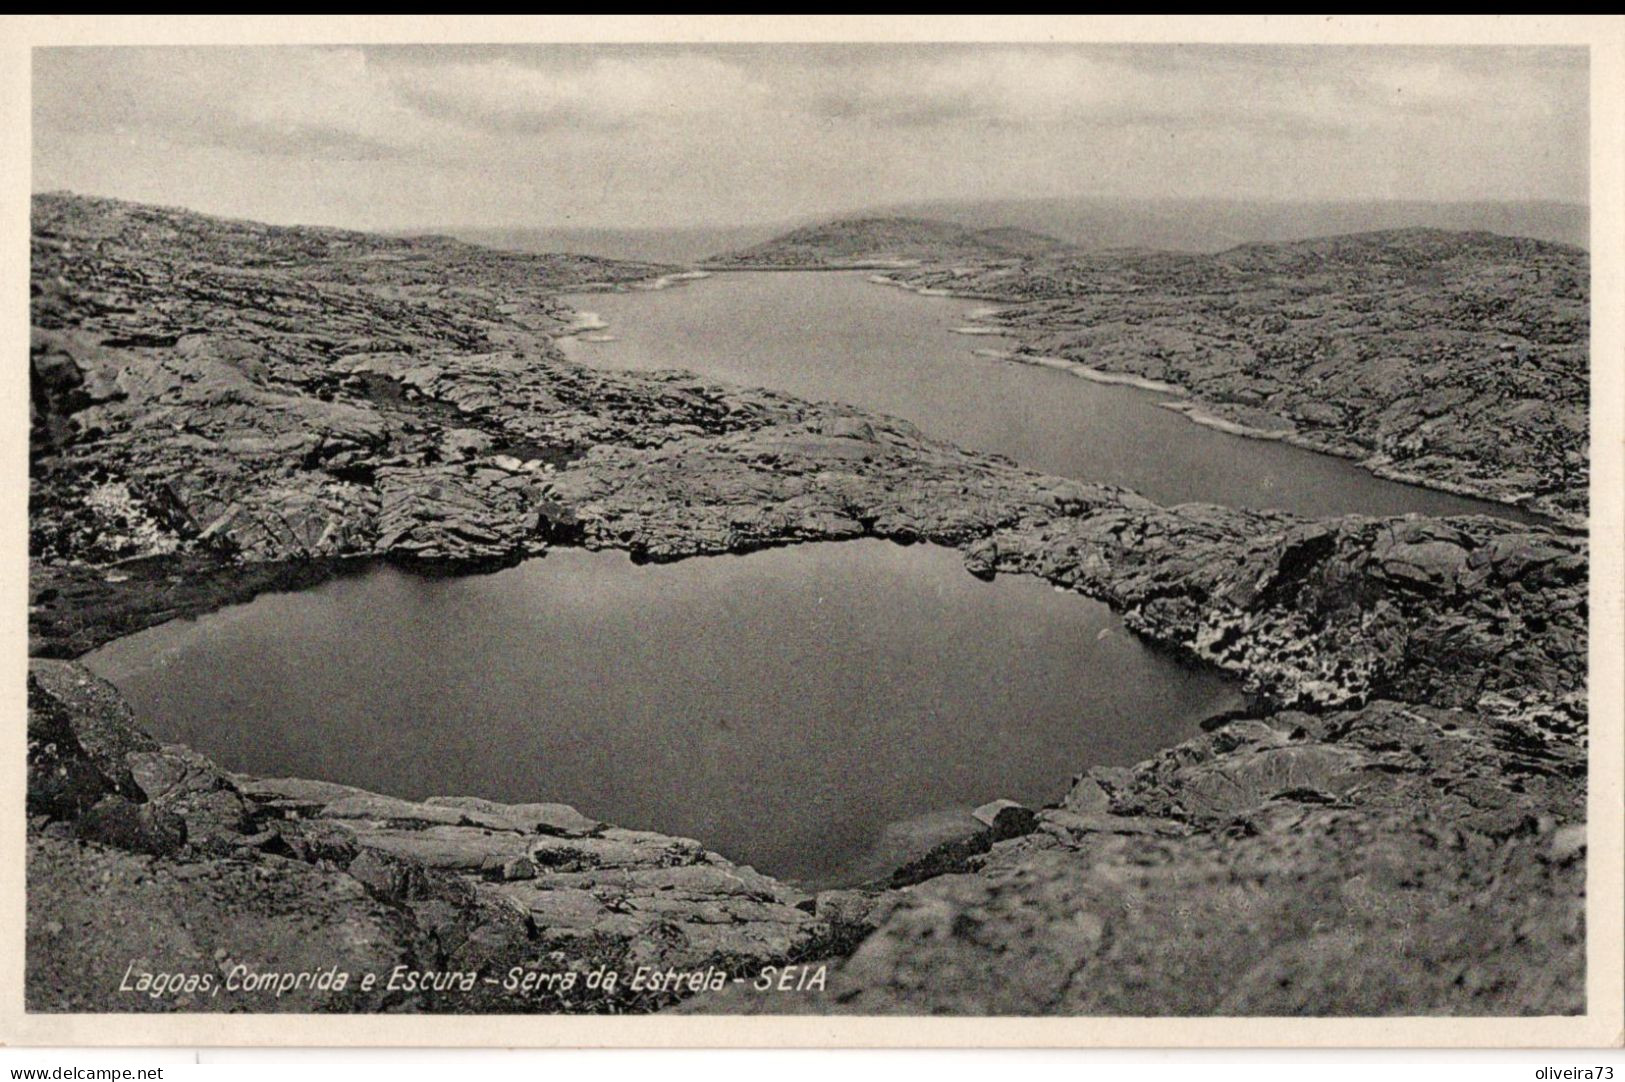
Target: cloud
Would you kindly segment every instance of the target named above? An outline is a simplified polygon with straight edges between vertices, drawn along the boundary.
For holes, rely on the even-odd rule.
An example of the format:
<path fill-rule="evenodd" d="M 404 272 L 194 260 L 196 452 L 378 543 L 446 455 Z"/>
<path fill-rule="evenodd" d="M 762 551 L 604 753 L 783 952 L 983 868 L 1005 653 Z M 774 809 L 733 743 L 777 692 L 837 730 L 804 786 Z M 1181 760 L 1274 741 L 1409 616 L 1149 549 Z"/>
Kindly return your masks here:
<path fill-rule="evenodd" d="M 995 125 L 1032 128 L 1169 125 L 1332 133 L 1428 113 L 1473 116 L 1547 115 L 1570 104 L 1584 84 L 1584 69 L 1561 51 L 1288 48 L 1069 46 L 814 49 L 759 46 L 628 50 L 551 47 L 494 52 L 340 48 L 64 49 L 39 51 L 35 118 L 47 131 L 140 128 L 192 139 L 274 148 L 282 134 L 290 154 L 352 146 L 369 154 L 485 134 L 535 134 L 565 129 L 618 131 L 669 124 L 729 126 L 748 116 L 810 126 L 833 122 L 912 127 Z"/>
<path fill-rule="evenodd" d="M 61 133 L 112 133 L 296 157 L 313 156 L 361 161 L 403 154 L 444 132 L 398 99 L 389 84 L 370 68 L 363 52 L 347 49 L 293 48 L 77 49 L 37 50 L 35 60 L 34 122 L 42 138 Z"/>
<path fill-rule="evenodd" d="M 1008 48 L 923 57 L 874 67 L 816 97 L 814 107 L 832 116 L 869 119 L 881 125 L 931 126 L 961 123 L 1034 129 L 1169 126 L 1180 128 L 1203 126 L 1279 128 L 1284 125 L 1337 130 L 1343 122 L 1279 81 L 1238 83 L 1225 72 L 1213 70 L 1201 56 L 1188 54 L 1177 65 L 1165 61 L 1157 70 L 1147 70 L 1121 51 L 1042 48 Z"/>
<path fill-rule="evenodd" d="M 700 55 L 658 56 L 647 57 L 603 56 L 582 63 L 524 64 L 505 57 L 483 61 L 394 67 L 388 78 L 399 97 L 429 115 L 475 129 L 502 132 L 537 132 L 572 126 L 622 129 L 644 123 L 682 121 L 737 113 L 769 104 L 769 88 L 741 67 L 716 57 Z"/>
<path fill-rule="evenodd" d="M 1490 48 L 945 45 L 548 46 L 36 49 L 34 54 L 35 179 L 43 186 L 146 194 L 290 220 L 363 210 L 370 224 L 464 221 L 761 219 L 922 198 L 1093 194 L 1358 199 L 1395 191 L 1422 198 L 1582 198 L 1586 189 L 1586 62 L 1583 50 Z"/>

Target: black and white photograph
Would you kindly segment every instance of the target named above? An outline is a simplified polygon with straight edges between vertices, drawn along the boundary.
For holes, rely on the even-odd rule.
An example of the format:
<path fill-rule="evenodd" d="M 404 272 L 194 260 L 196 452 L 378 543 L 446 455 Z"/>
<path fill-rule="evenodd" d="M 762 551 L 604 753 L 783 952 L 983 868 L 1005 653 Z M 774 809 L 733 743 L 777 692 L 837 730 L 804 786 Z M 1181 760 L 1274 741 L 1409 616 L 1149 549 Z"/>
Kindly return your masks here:
<path fill-rule="evenodd" d="M 413 1016 L 443 1028 L 489 1016 L 595 1016 L 608 1044 L 637 1024 L 752 1026 L 769 1019 L 1498 1019 L 1619 1020 L 1619 989 L 1598 995 L 1588 902 L 1619 869 L 1618 705 L 1594 707 L 1596 587 L 1592 423 L 1600 404 L 1593 344 L 1593 47 L 1541 28 L 1495 41 L 1185 40 L 1166 40 L 1060 40 L 455 40 L 460 36 L 34 44 L 27 79 L 27 351 L 26 597 L 26 848 L 18 825 L 21 1010 L 94 1043 L 98 1016 Z M 1593 716 L 1612 753 L 1593 773 Z"/>

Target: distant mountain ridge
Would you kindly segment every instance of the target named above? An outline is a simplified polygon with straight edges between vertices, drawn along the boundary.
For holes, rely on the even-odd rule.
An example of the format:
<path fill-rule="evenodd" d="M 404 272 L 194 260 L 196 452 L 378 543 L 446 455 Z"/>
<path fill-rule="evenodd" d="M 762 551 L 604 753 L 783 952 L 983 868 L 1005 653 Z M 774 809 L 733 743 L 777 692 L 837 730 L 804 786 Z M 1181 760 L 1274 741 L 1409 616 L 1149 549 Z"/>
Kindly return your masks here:
<path fill-rule="evenodd" d="M 974 229 L 952 222 L 915 218 L 866 217 L 845 219 L 794 229 L 762 243 L 704 261 L 709 266 L 835 266 L 938 263 L 960 260 L 1026 260 L 1056 264 L 1161 261 L 1194 265 L 1215 263 L 1240 269 L 1286 271 L 1296 266 L 1309 271 L 1334 264 L 1453 259 L 1469 251 L 1483 254 L 1552 248 L 1583 254 L 1583 248 L 1568 243 L 1475 230 L 1415 226 L 1310 237 L 1288 241 L 1257 241 L 1230 246 L 1214 253 L 1136 247 L 1099 249 L 1072 244 L 1021 226 L 1005 225 Z"/>
<path fill-rule="evenodd" d="M 828 264 L 865 264 L 1020 257 L 1054 253 L 1070 248 L 1064 241 L 1027 228 L 1003 225 L 979 229 L 934 219 L 898 217 L 847 218 L 791 230 L 764 243 L 706 260 L 708 264 L 735 266 L 816 266 Z"/>
<path fill-rule="evenodd" d="M 1215 260 L 1237 268 L 1283 273 L 1298 270 L 1306 273 L 1336 265 L 1368 267 L 1385 263 L 1406 265 L 1457 260 L 1470 257 L 1505 258 L 1544 253 L 1561 253 L 1584 258 L 1584 248 L 1567 243 L 1479 230 L 1466 231 L 1429 227 L 1411 227 L 1326 236 L 1287 242 L 1257 242 L 1235 246 L 1211 257 Z"/>
<path fill-rule="evenodd" d="M 108 248 L 169 252 L 201 265 L 272 270 L 296 270 L 305 280 L 360 281 L 390 277 L 419 284 L 443 273 L 446 266 L 477 267 L 485 280 L 495 277 L 528 287 L 540 281 L 556 288 L 651 277 L 677 268 L 668 265 L 618 260 L 572 253 L 524 253 L 491 248 L 441 234 L 387 235 L 323 226 L 285 226 L 204 214 L 190 210 L 58 191 L 34 194 L 30 203 L 35 254 L 68 238 L 81 245 L 89 241 Z"/>
<path fill-rule="evenodd" d="M 1483 231 L 1587 247 L 1589 242 L 1589 210 L 1584 204 L 1555 201 L 1461 202 L 1384 201 L 1270 202 L 1213 199 L 1153 200 L 1078 198 L 920 202 L 875 209 L 869 214 L 928 218 L 976 229 L 1010 225 L 1039 231 L 1085 249 L 1131 248 L 1214 253 L 1240 244 L 1288 242 L 1318 237 L 1422 227 L 1460 231 Z"/>
<path fill-rule="evenodd" d="M 439 226 L 429 231 L 450 234 L 458 239 L 491 248 L 528 253 L 572 253 L 619 260 L 690 265 L 719 252 L 736 250 L 764 242 L 799 223 L 785 222 L 751 226 L 695 226 L 660 228 L 601 228 L 570 226 L 494 227 Z"/>
<path fill-rule="evenodd" d="M 1292 242 L 1321 237 L 1418 228 L 1487 232 L 1587 247 L 1590 215 L 1585 205 L 1559 202 L 1461 203 L 1387 202 L 1279 203 L 1224 200 L 1030 199 L 974 202 L 944 202 L 860 208 L 770 222 L 739 225 L 684 225 L 661 227 L 581 226 L 562 221 L 503 227 L 426 223 L 430 228 L 389 231 L 398 236 L 438 233 L 488 247 L 533 253 L 572 253 L 654 263 L 694 264 L 724 253 L 739 253 L 794 232 L 819 229 L 838 221 L 916 219 L 984 234 L 998 248 L 1001 234 L 1010 235 L 1002 247 L 1021 250 L 1026 233 L 1082 251 L 1137 249 L 1144 252 L 1215 253 L 1244 244 Z"/>

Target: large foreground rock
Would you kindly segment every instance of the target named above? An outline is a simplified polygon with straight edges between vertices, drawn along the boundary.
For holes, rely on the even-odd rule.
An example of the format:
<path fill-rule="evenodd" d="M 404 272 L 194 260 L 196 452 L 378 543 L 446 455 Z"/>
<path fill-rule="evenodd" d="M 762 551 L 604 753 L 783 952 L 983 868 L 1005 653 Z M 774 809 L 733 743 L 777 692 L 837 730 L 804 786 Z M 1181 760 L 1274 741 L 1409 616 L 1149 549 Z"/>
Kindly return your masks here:
<path fill-rule="evenodd" d="M 1232 722 L 1131 769 L 1100 769 L 1080 777 L 1061 805 L 1040 812 L 1035 831 L 965 857 L 957 868 L 884 896 L 866 918 L 878 927 L 819 990 L 762 997 L 735 990 L 686 1002 L 683 1010 L 887 1014 L 1307 1015 L 1566 1014 L 1584 1010 L 1584 758 L 1574 747 L 1535 756 L 1509 745 L 1493 718 L 1386 702 L 1323 716 L 1289 713 Z"/>
<path fill-rule="evenodd" d="M 604 966 L 632 978 L 639 969 L 742 973 L 827 951 L 833 922 L 815 915 L 813 899 L 686 839 L 604 825 L 560 804 L 503 804 L 466 796 L 409 801 L 321 781 L 232 777 L 186 747 L 158 745 L 134 728 L 115 690 L 72 662 L 35 661 L 31 675 L 31 809 L 28 881 L 28 999 L 34 1010 L 602 1010 L 660 1006 L 670 992 L 542 989 L 514 993 L 500 986 L 513 970 L 585 974 Z M 300 988 L 281 996 L 224 987 L 240 965 L 255 973 L 312 972 L 336 967 L 353 975 L 347 989 Z M 149 995 L 129 989 L 143 974 L 212 973 L 219 991 Z M 389 987 L 396 968 L 477 974 L 473 990 Z M 93 779 L 85 796 L 51 783 L 83 776 Z M 378 976 L 377 989 L 358 987 L 366 972 Z M 126 797 L 111 780 L 126 778 Z M 50 759 L 38 744 L 49 737 Z"/>

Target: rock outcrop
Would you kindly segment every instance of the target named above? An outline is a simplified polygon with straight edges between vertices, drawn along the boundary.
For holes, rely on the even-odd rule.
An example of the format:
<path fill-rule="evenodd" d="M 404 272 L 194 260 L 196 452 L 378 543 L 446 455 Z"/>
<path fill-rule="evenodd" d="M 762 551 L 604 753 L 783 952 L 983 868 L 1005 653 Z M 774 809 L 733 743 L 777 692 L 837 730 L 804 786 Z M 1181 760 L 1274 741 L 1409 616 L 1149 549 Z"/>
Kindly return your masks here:
<path fill-rule="evenodd" d="M 682 1011 L 731 1013 L 1232 1015 L 1567 1014 L 1584 1009 L 1584 756 L 1571 742 L 1527 746 L 1485 715 L 1380 701 L 1360 709 L 1235 720 L 1134 768 L 1094 770 L 1079 778 L 1060 805 L 1039 811 L 1035 830 L 967 855 L 958 866 L 874 902 L 866 918 L 876 928 L 820 989 L 767 998 L 735 990 L 689 1000 Z"/>
<path fill-rule="evenodd" d="M 328 782 L 231 776 L 183 745 L 159 745 L 137 729 L 115 690 L 73 662 L 38 660 L 30 666 L 28 1002 L 30 1010 L 619 1010 L 658 1007 L 675 997 L 638 989 L 503 988 L 510 973 L 588 972 L 601 965 L 631 977 L 640 969 L 689 972 L 711 966 L 753 975 L 764 964 L 825 954 L 840 922 L 814 915 L 814 898 L 707 851 L 696 841 L 602 824 L 560 804 L 508 805 L 464 796 L 407 801 Z M 321 971 L 331 966 L 353 974 L 346 989 L 300 988 L 276 997 L 244 988 L 256 974 Z M 148 996 L 132 989 L 143 973 L 209 973 L 220 992 Z M 389 981 L 398 966 L 408 973 L 479 973 L 476 985 L 408 990 Z M 357 990 L 362 973 L 376 974 L 381 986 L 366 995 Z"/>

